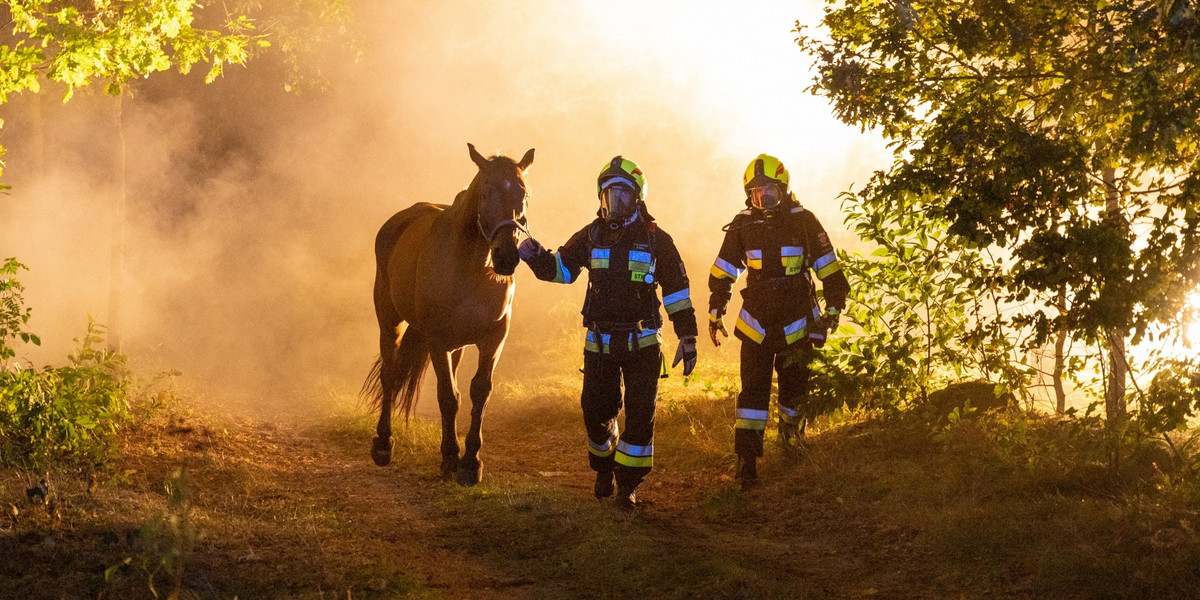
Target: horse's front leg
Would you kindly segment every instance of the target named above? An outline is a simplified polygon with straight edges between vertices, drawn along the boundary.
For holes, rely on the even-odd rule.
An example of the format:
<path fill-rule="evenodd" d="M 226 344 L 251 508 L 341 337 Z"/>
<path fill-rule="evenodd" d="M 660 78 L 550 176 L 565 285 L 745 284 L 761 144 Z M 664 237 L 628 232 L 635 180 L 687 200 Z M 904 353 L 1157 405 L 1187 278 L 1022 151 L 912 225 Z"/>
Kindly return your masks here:
<path fill-rule="evenodd" d="M 431 351 L 431 361 L 437 380 L 437 398 L 441 416 L 442 434 L 440 450 L 442 455 L 441 472 L 445 477 L 459 469 L 459 449 L 456 430 L 456 417 L 459 406 L 459 392 L 457 386 L 456 375 L 458 359 L 452 358 L 452 354 L 461 355 L 461 349 L 450 352 Z"/>
<path fill-rule="evenodd" d="M 507 321 L 497 335 L 493 334 L 478 344 L 479 360 L 477 370 L 471 381 L 470 394 L 472 403 L 470 427 L 465 440 L 465 451 L 459 468 L 458 481 L 460 485 L 473 486 L 480 481 L 482 469 L 482 460 L 478 457 L 482 442 L 481 427 L 484 409 L 492 388 L 492 376 L 507 334 Z"/>

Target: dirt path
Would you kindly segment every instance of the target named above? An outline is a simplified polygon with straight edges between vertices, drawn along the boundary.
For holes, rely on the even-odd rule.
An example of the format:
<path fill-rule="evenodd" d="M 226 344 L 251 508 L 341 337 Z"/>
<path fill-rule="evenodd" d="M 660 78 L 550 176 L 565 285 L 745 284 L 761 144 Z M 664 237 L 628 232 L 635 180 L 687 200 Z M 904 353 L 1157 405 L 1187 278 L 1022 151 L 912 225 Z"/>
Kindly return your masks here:
<path fill-rule="evenodd" d="M 315 420 L 281 424 L 179 405 L 123 436 L 123 455 L 98 471 L 52 474 L 44 488 L 28 473 L 0 470 L 0 599 L 129 599 L 178 597 L 183 599 L 602 598 L 929 598 L 1196 598 L 1196 512 L 1190 503 L 1133 502 L 1091 465 L 1076 470 L 1025 460 L 1040 442 L 1056 450 L 1077 439 L 1052 420 L 1021 443 L 995 437 L 1019 426 L 993 422 L 991 431 L 966 423 L 934 433 L 923 423 L 861 417 L 821 424 L 799 449 L 786 450 L 769 434 L 758 488 L 743 493 L 732 480 L 732 401 L 700 390 L 672 390 L 657 411 L 654 471 L 638 494 L 645 504 L 632 514 L 593 498 L 580 417 L 569 384 L 522 388 L 498 395 L 485 423 L 483 483 L 468 489 L 438 477 L 438 426 L 423 417 L 398 432 L 392 465 L 379 469 L 368 458 L 374 420 L 342 410 Z"/>
<path fill-rule="evenodd" d="M 161 559 L 180 548 L 182 598 L 621 598 L 625 597 L 792 598 L 939 598 L 953 595 L 924 562 L 913 532 L 884 523 L 829 473 L 839 448 L 816 439 L 803 455 L 785 454 L 772 446 L 764 460 L 764 485 L 748 493 L 739 492 L 731 479 L 732 461 L 725 446 L 723 402 L 682 414 L 661 414 L 656 449 L 659 464 L 639 495 L 647 502 L 632 515 L 591 497 L 591 478 L 581 444 L 582 427 L 572 401 L 540 402 L 506 406 L 501 402 L 485 424 L 484 483 L 468 489 L 439 478 L 435 426 L 421 421 L 398 436 L 393 464 L 379 469 L 367 456 L 372 427 L 364 418 L 340 417 L 307 424 L 279 425 L 244 419 L 221 419 L 184 411 L 129 438 L 123 480 L 89 492 L 66 480 L 54 490 L 66 508 L 62 520 L 39 528 L 30 518 L 0 537 L 0 552 L 14 557 L 7 571 L 0 567 L 0 597 L 59 598 L 140 598 L 171 587 Z M 172 512 L 161 484 L 182 465 L 190 510 Z M 170 529 L 170 515 L 183 515 L 183 534 Z M 108 582 L 101 575 L 118 564 Z"/>
<path fill-rule="evenodd" d="M 387 469 L 373 466 L 364 453 L 370 431 L 330 435 L 326 425 L 278 429 L 278 455 L 294 457 L 286 477 L 294 482 L 292 493 L 338 513 L 357 532 L 358 554 L 392 556 L 423 586 L 456 598 L 624 597 L 642 590 L 686 597 L 697 591 L 715 597 L 922 597 L 930 582 L 904 532 L 872 524 L 869 515 L 848 513 L 843 498 L 816 489 L 796 497 L 800 464 L 814 458 L 771 454 L 766 459 L 794 461 L 769 467 L 763 475 L 777 478 L 746 494 L 736 489 L 723 451 L 715 451 L 698 465 L 663 465 L 649 480 L 641 495 L 647 502 L 632 516 L 591 497 L 591 475 L 576 436 L 582 432 L 569 405 L 490 415 L 483 485 L 469 490 L 439 478 L 434 440 L 398 440 L 396 459 Z M 542 427 L 529 428 L 532 413 L 542 413 Z M 670 443 L 659 452 L 672 453 Z"/>
<path fill-rule="evenodd" d="M 333 445 L 319 437 L 307 437 L 289 449 L 304 457 L 313 468 L 293 471 L 299 493 L 344 518 L 358 533 L 359 542 L 374 545 L 372 552 L 385 553 L 397 557 L 421 585 L 457 598 L 503 598 L 526 597 L 522 589 L 535 583 L 522 572 L 496 572 L 491 565 L 472 557 L 470 548 L 453 543 L 437 520 L 445 511 L 439 505 L 450 484 L 429 471 L 429 460 L 422 461 L 418 470 L 397 464 L 381 470 L 368 459 L 364 448 L 354 448 L 352 444 Z"/>

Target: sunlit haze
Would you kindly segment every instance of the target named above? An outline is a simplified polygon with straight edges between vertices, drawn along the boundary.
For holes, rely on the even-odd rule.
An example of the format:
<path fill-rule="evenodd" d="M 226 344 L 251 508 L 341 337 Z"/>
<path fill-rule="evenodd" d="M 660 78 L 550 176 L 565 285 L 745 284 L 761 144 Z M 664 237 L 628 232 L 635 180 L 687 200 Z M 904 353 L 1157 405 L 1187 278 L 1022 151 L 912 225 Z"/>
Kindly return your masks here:
<path fill-rule="evenodd" d="M 91 316 L 108 323 L 111 244 L 120 189 L 120 155 L 124 138 L 127 216 L 125 285 L 119 318 L 123 349 L 140 365 L 182 371 L 181 381 L 213 392 L 275 400 L 356 391 L 379 349 L 371 298 L 374 234 L 390 215 L 418 201 L 449 203 L 475 173 L 466 145 L 518 158 L 531 146 L 537 155 L 530 173 L 532 234 L 553 249 L 596 214 L 595 179 L 603 162 L 620 153 L 639 163 L 649 182 L 648 208 L 682 249 L 700 318 L 707 308 L 707 272 L 721 240 L 721 229 L 743 205 L 741 171 L 761 151 L 779 156 L 789 168 L 799 200 L 819 216 L 838 246 L 850 245 L 835 197 L 891 162 L 878 136 L 836 123 L 825 101 L 802 91 L 813 78 L 792 33 L 796 21 L 816 27 L 821 2 L 541 2 L 353 2 L 365 54 L 355 63 L 351 52 L 330 48 L 321 65 L 332 86 L 326 93 L 287 94 L 272 62 L 252 63 L 205 87 L 196 76 L 161 75 L 138 83 L 121 104 L 123 129 L 116 129 L 117 101 L 101 95 L 98 87 L 63 105 L 56 89 L 39 97 L 23 94 L 2 107 L 9 193 L 0 197 L 0 256 L 16 256 L 31 269 L 21 276 L 42 348 L 23 347 L 22 356 L 34 364 L 61 363 Z M 513 328 L 497 377 L 510 377 L 528 367 L 544 341 L 576 330 L 584 285 L 559 286 L 535 280 L 524 265 L 518 269 Z M 702 361 L 713 350 L 706 340 L 700 347 Z"/>

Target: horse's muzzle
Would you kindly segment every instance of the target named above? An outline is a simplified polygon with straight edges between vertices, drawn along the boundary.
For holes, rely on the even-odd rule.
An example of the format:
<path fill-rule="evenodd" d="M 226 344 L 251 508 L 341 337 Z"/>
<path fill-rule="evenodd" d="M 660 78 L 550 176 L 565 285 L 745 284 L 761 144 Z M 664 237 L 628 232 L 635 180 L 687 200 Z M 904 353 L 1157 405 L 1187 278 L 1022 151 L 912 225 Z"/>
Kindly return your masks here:
<path fill-rule="evenodd" d="M 504 221 L 494 229 L 489 239 L 491 251 L 493 269 L 497 274 L 506 276 L 513 275 L 520 261 L 517 243 L 517 231 L 524 230 L 520 223 L 512 220 Z M 504 230 L 509 227 L 513 227 L 510 234 L 505 234 Z"/>
<path fill-rule="evenodd" d="M 506 238 L 491 250 L 493 269 L 497 274 L 506 276 L 514 274 L 516 269 L 520 262 L 519 254 L 514 235 L 514 238 Z"/>

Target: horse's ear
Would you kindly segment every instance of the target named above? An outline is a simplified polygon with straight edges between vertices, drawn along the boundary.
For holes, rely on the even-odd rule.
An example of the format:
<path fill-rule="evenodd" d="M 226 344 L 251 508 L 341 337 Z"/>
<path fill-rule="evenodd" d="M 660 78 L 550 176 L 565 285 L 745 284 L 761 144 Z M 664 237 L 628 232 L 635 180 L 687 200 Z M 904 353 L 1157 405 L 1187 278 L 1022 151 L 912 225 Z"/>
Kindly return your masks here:
<path fill-rule="evenodd" d="M 533 162 L 534 158 L 534 149 L 530 148 L 525 154 L 521 160 L 519 161 L 517 165 L 522 171 L 526 171 L 530 167 Z"/>
<path fill-rule="evenodd" d="M 482 155 L 478 153 L 475 147 L 470 143 L 468 143 L 469 150 L 471 159 L 475 162 L 480 169 L 484 168 L 488 161 Z"/>

